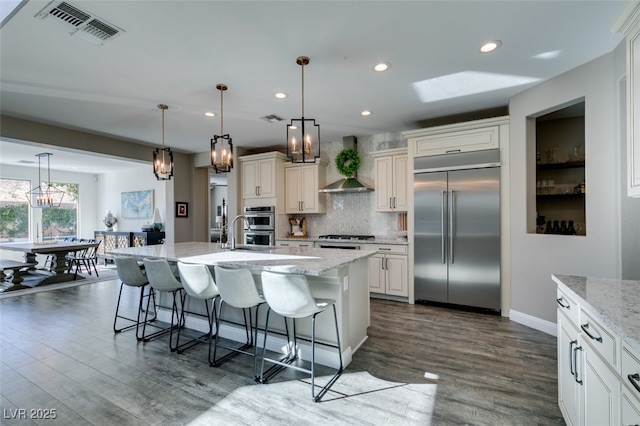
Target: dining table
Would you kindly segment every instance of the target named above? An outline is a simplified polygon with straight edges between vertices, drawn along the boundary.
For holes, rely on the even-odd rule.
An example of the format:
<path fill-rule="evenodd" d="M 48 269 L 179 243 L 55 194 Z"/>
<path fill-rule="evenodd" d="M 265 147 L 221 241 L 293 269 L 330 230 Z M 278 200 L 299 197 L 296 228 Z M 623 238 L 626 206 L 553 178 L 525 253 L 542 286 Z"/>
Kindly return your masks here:
<path fill-rule="evenodd" d="M 74 253 L 93 247 L 97 247 L 100 242 L 51 240 L 42 242 L 16 242 L 0 243 L 0 250 L 17 251 L 23 253 L 23 261 L 26 267 L 24 272 L 17 271 L 13 272 L 22 274 L 23 284 L 11 286 L 11 290 L 38 285 L 38 286 L 63 282 L 74 280 L 83 277 L 75 273 L 69 271 L 67 256 Z M 46 266 L 38 267 L 37 255 L 45 255 L 50 258 Z M 29 282 L 34 283 L 30 285 L 24 285 Z"/>

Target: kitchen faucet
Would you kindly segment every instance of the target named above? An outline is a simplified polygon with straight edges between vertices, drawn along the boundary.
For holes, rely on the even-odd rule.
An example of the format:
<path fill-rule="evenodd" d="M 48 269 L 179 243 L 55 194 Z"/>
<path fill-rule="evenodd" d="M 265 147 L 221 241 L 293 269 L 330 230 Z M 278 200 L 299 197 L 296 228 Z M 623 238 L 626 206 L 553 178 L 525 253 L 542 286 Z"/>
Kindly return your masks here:
<path fill-rule="evenodd" d="M 233 219 L 230 232 L 231 236 L 230 243 L 230 250 L 235 250 L 236 246 L 236 240 L 235 236 L 236 230 L 236 221 L 241 218 L 243 219 L 248 229 L 250 230 L 251 228 L 250 224 L 247 217 L 244 215 L 238 215 Z"/>

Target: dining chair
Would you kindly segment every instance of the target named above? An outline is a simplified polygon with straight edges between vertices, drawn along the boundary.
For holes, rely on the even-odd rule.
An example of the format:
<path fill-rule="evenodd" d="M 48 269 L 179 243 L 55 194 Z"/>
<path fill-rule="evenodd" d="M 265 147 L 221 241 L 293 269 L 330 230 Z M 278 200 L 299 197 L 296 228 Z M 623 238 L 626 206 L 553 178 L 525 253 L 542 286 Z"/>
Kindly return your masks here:
<path fill-rule="evenodd" d="M 209 343 L 209 360 L 211 356 L 211 343 L 214 337 L 213 330 L 214 324 L 216 324 L 216 335 L 218 314 L 216 303 L 220 295 L 219 290 L 214 279 L 209 266 L 202 264 L 193 264 L 178 262 L 178 268 L 182 284 L 186 293 L 183 303 L 181 323 L 186 323 L 186 315 L 204 316 L 207 320 L 209 329 L 207 333 L 180 344 L 181 332 L 182 328 L 178 329 L 177 342 L 177 352 L 181 353 L 185 350 L 199 343 Z M 199 313 L 187 310 L 187 305 L 194 299 L 203 301 L 206 309 L 206 315 Z"/>
<path fill-rule="evenodd" d="M 90 239 L 85 242 L 98 243 L 98 246 L 90 247 L 73 253 L 67 257 L 68 267 L 68 274 L 74 269 L 75 276 L 77 276 L 79 270 L 81 271 L 83 266 L 89 275 L 92 275 L 92 268 L 98 278 L 99 276 L 97 269 L 97 254 L 98 248 L 101 243 L 101 240 Z"/>
<path fill-rule="evenodd" d="M 244 354 L 253 357 L 254 363 L 253 377 L 258 380 L 257 371 L 258 346 L 257 341 L 259 308 L 266 302 L 264 297 L 259 294 L 252 273 L 246 269 L 235 269 L 216 266 L 214 268 L 216 281 L 221 297 L 220 310 L 216 327 L 218 331 L 224 305 L 238 309 L 242 309 L 246 335 L 246 343 L 239 347 L 226 345 L 220 341 L 220 333 L 216 332 L 213 356 L 209 361 L 212 366 L 219 366 L 235 355 Z M 221 358 L 217 358 L 217 348 L 222 348 L 231 351 Z M 253 307 L 255 312 L 255 322 L 251 315 Z M 253 351 L 248 351 L 253 346 Z"/>
<path fill-rule="evenodd" d="M 269 308 L 266 315 L 260 382 L 265 383 L 285 367 L 310 374 L 311 380 L 311 394 L 313 402 L 318 402 L 329 389 L 342 373 L 343 365 L 335 300 L 314 298 L 305 275 L 285 274 L 263 271 L 261 275 L 263 293 Z M 339 368 L 316 395 L 315 390 L 315 362 L 316 328 L 315 321 L 317 315 L 327 310 L 329 306 L 333 308 L 335 324 L 337 345 L 323 343 L 324 345 L 337 348 L 339 359 Z M 289 352 L 284 358 L 278 359 L 266 358 L 266 352 L 269 318 L 271 311 L 293 321 L 293 334 Z M 310 368 L 306 369 L 292 363 L 299 359 L 299 352 L 297 347 L 295 319 L 311 317 L 311 355 Z M 265 361 L 275 364 L 276 368 L 265 373 L 264 369 Z"/>
<path fill-rule="evenodd" d="M 184 325 L 181 310 L 183 306 L 183 284 L 176 278 L 170 265 L 166 259 L 154 259 L 144 258 L 143 262 L 146 274 L 151 290 L 150 296 L 147 300 L 147 307 L 145 313 L 145 322 L 143 323 L 142 338 L 143 342 L 148 342 L 169 332 L 169 347 L 172 352 L 177 349 L 177 343 L 173 343 L 173 332 Z M 164 292 L 171 296 L 171 316 L 168 326 L 157 325 L 157 321 L 153 323 L 146 322 L 149 312 L 150 300 L 153 299 L 155 308 L 154 315 L 157 318 L 157 309 L 156 292 Z M 147 325 L 159 329 L 151 334 L 146 334 Z M 168 306 L 159 306 L 161 307 L 168 308 Z"/>

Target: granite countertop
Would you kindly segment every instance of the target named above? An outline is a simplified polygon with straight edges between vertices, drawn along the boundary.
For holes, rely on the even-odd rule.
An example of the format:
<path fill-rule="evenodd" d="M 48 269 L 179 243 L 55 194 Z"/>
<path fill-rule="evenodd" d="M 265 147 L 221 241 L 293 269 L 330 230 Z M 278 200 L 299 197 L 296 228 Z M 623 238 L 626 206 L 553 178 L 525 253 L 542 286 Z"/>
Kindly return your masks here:
<path fill-rule="evenodd" d="M 186 242 L 182 243 L 154 245 L 147 246 L 112 249 L 108 254 L 134 256 L 140 258 L 162 258 L 175 262 L 179 261 L 204 264 L 246 268 L 252 270 L 282 272 L 318 276 L 340 267 L 375 254 L 374 250 L 348 250 L 299 247 L 260 247 L 260 250 L 241 250 L 246 246 L 238 245 L 238 250 L 234 251 L 219 248 L 217 243 L 195 242 Z"/>
<path fill-rule="evenodd" d="M 283 241 L 298 241 L 321 242 L 333 242 L 367 244 L 376 244 L 407 245 L 408 241 L 405 239 L 400 240 L 400 239 L 388 237 L 377 237 L 373 240 L 356 240 L 334 239 L 321 239 L 317 237 L 276 237 L 276 241 L 282 240 Z"/>
<path fill-rule="evenodd" d="M 640 281 L 609 279 L 562 275 L 552 275 L 552 278 L 562 290 L 572 292 L 580 298 L 580 306 L 608 327 L 637 352 L 640 352 Z"/>

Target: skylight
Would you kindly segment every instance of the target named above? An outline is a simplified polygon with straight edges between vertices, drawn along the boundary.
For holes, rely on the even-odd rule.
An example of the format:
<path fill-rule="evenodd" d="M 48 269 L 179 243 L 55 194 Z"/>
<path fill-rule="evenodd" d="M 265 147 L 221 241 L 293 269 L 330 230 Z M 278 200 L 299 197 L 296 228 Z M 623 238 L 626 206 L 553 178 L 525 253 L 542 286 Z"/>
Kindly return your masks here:
<path fill-rule="evenodd" d="M 26 4 L 27 0 L 2 0 L 0 3 L 0 27 L 1 29 L 19 9 L 25 4 Z"/>
<path fill-rule="evenodd" d="M 422 102 L 426 103 L 465 96 L 533 83 L 541 80 L 540 79 L 531 77 L 492 73 L 472 71 L 466 71 L 458 73 L 452 74 L 413 83 L 414 90 L 417 92 Z"/>

